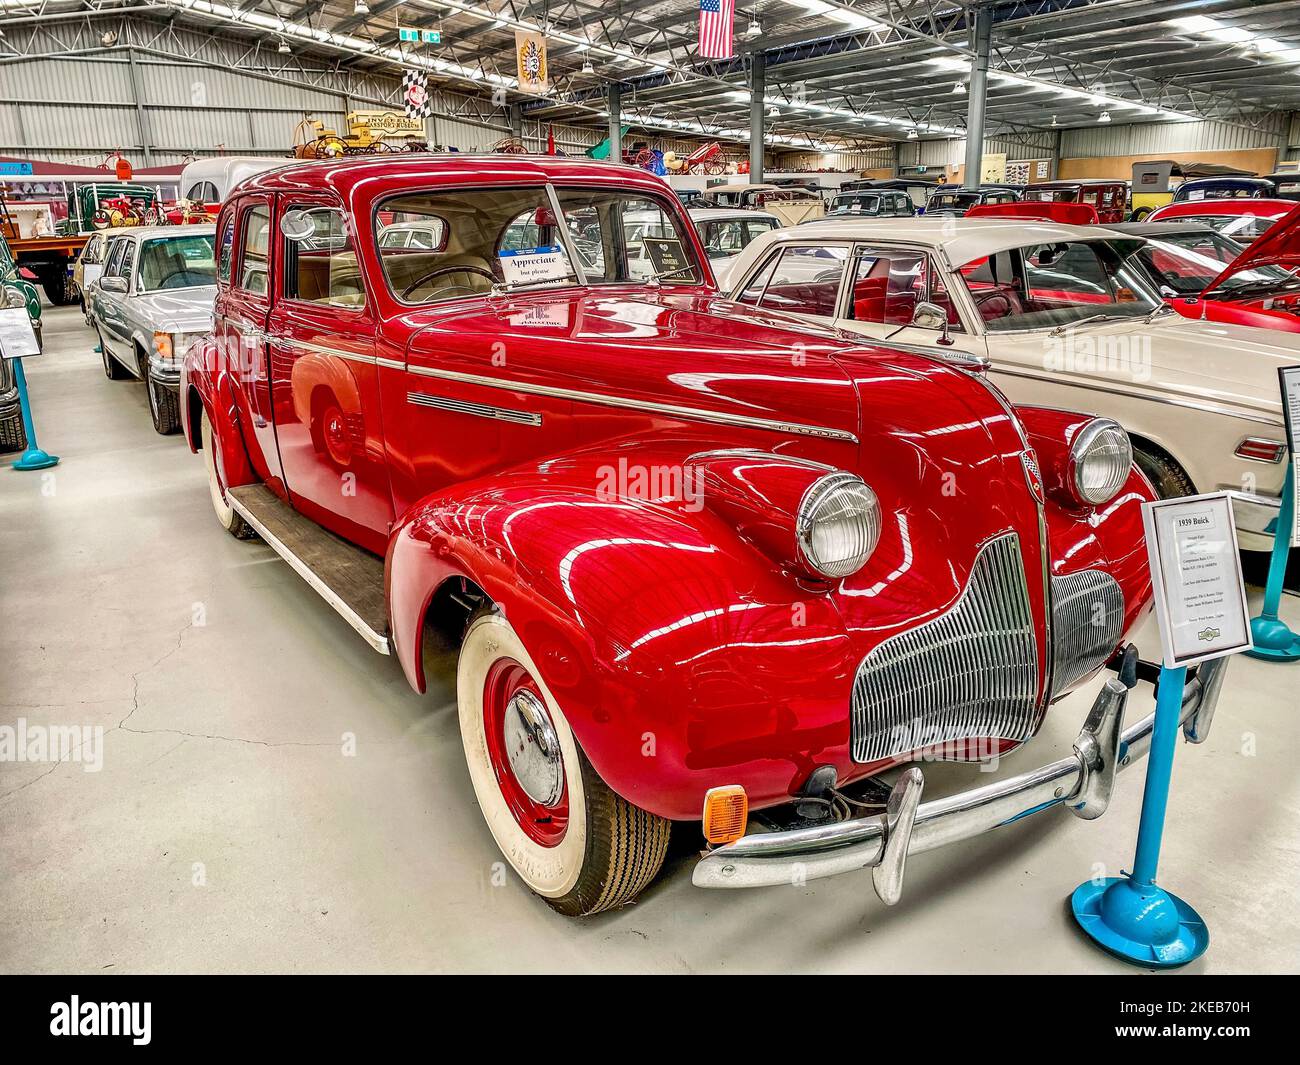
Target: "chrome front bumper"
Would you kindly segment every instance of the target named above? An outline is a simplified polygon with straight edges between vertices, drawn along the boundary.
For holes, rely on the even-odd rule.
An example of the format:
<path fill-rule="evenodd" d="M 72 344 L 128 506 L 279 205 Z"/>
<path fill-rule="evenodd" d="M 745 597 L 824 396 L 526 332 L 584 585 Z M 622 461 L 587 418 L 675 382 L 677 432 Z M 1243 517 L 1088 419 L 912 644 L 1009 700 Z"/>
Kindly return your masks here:
<path fill-rule="evenodd" d="M 1125 730 L 1122 726 L 1129 688 L 1114 676 L 1105 682 L 1076 740 L 1071 755 L 1037 769 L 961 793 L 922 804 L 923 775 L 919 768 L 907 768 L 894 787 L 884 814 L 782 831 L 752 834 L 708 852 L 694 868 L 693 883 L 704 888 L 740 888 L 794 884 L 871 867 L 876 892 L 887 905 L 899 901 L 906 857 L 967 839 L 1061 804 L 1083 819 L 1096 819 L 1106 811 L 1116 774 L 1148 754 L 1154 725 L 1154 713 Z M 1208 734 L 1228 658 L 1203 663 L 1184 688 L 1180 722 L 1186 739 L 1201 743 Z"/>
<path fill-rule="evenodd" d="M 1239 490 L 1229 490 L 1233 508 L 1234 522 L 1239 532 L 1272 536 L 1271 526 L 1275 521 L 1280 511 L 1281 497 L 1275 496 L 1246 493 Z"/>
<path fill-rule="evenodd" d="M 156 354 L 151 354 L 148 363 L 148 372 L 149 378 L 159 384 L 175 389 L 179 388 L 181 372 L 181 364 L 180 360 L 162 358 Z"/>

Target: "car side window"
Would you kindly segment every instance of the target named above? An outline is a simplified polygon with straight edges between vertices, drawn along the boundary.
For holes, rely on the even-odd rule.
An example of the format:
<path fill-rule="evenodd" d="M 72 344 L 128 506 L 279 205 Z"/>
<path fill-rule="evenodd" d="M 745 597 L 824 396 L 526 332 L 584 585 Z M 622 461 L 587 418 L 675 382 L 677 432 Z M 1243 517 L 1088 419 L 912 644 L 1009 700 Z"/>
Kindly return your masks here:
<path fill-rule="evenodd" d="M 118 276 L 117 271 L 117 266 L 120 261 L 124 247 L 127 242 L 124 240 L 108 241 L 105 267 L 103 273 L 104 277 Z"/>
<path fill-rule="evenodd" d="M 709 224 L 707 232 L 706 250 L 711 257 L 720 257 L 732 255 L 742 249 L 745 243 L 741 220 L 727 220 Z"/>
<path fill-rule="evenodd" d="M 849 254 L 847 247 L 796 247 L 784 248 L 758 303 L 762 308 L 829 317 L 835 316 L 839 292 Z"/>
<path fill-rule="evenodd" d="M 217 253 L 217 274 L 219 282 L 223 284 L 229 283 L 231 274 L 231 258 L 234 230 L 234 218 L 233 214 L 226 218 L 221 230 Z"/>
<path fill-rule="evenodd" d="M 852 293 L 846 315 L 857 322 L 891 325 L 905 325 L 910 323 L 917 304 L 927 301 L 930 275 L 928 258 L 924 253 L 910 250 L 861 247 L 856 253 Z"/>
<path fill-rule="evenodd" d="M 102 249 L 103 239 L 96 234 L 89 239 L 85 248 L 83 256 L 83 263 L 94 265 L 100 263 L 100 254 Z"/>
<path fill-rule="evenodd" d="M 288 209 L 301 211 L 302 215 L 312 226 L 311 235 L 299 240 L 284 239 L 284 298 L 340 307 L 359 308 L 365 305 L 365 293 L 355 250 L 340 208 L 300 206 Z"/>
<path fill-rule="evenodd" d="M 237 288 L 253 294 L 266 296 L 269 291 L 269 207 L 259 204 L 245 210 L 242 217 L 240 248 L 240 262 Z"/>

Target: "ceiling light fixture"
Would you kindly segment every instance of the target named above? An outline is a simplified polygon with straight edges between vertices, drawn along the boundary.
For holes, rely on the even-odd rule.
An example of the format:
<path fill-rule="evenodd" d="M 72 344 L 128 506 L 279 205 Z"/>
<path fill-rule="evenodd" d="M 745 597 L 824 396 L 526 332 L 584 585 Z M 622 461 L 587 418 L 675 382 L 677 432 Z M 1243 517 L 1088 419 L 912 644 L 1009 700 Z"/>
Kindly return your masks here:
<path fill-rule="evenodd" d="M 370 9 L 365 0 L 355 0 L 353 12 L 354 16 L 362 16 L 370 14 Z"/>
<path fill-rule="evenodd" d="M 585 55 L 581 71 L 582 74 L 590 75 L 594 73 L 594 68 L 589 55 Z"/>
<path fill-rule="evenodd" d="M 291 54 L 291 48 L 287 41 L 283 38 L 278 41 L 277 52 L 280 54 Z"/>
<path fill-rule="evenodd" d="M 751 18 L 747 28 L 743 35 L 744 39 L 751 40 L 761 36 L 763 31 L 761 23 L 757 18 Z"/>
<path fill-rule="evenodd" d="M 1098 123 L 1107 123 L 1111 122 L 1111 116 L 1109 110 L 1105 111 L 1102 111 L 1098 119 Z"/>
<path fill-rule="evenodd" d="M 955 82 L 952 90 L 952 94 L 957 95 L 963 95 L 967 92 L 965 85 L 960 81 Z"/>

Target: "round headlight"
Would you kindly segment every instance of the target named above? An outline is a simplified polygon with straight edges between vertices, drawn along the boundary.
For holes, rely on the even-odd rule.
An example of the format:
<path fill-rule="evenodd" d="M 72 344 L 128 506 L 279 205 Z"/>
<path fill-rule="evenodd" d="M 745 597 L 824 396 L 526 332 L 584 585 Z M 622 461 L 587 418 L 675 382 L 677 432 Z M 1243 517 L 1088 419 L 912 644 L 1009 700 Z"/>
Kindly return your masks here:
<path fill-rule="evenodd" d="M 798 546 L 803 559 L 811 569 L 829 578 L 843 578 L 859 570 L 866 562 L 877 545 L 881 530 L 881 519 L 879 503 L 874 491 L 856 475 L 837 471 L 820 478 L 809 487 L 800 503 L 796 524 Z"/>
<path fill-rule="evenodd" d="M 1081 501 L 1091 504 L 1102 504 L 1113 498 L 1127 481 L 1133 460 L 1131 443 L 1125 430 L 1111 419 L 1099 418 L 1086 424 L 1076 435 L 1070 450 L 1070 466 L 1074 490 Z"/>
<path fill-rule="evenodd" d="M 20 289 L 7 285 L 4 289 L 4 306 L 7 308 L 15 308 L 26 307 L 27 301 L 25 295 Z"/>

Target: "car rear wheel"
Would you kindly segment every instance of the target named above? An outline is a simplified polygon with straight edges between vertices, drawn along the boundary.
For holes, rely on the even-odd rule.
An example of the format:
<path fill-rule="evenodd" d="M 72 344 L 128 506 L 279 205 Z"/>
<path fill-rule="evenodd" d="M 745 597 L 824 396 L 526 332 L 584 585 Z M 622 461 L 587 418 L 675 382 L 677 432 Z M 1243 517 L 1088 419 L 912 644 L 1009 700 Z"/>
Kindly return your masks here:
<path fill-rule="evenodd" d="M 526 649 L 504 616 L 486 607 L 472 618 L 459 654 L 457 692 L 460 728 L 471 779 L 484 818 L 503 855 L 529 888 L 562 914 L 578 917 L 617 907 L 633 900 L 660 870 L 669 840 L 670 822 L 628 803 L 605 785 L 581 751 L 565 717 L 543 683 Z"/>
<path fill-rule="evenodd" d="M 1159 497 L 1164 499 L 1188 496 L 1197 494 L 1195 486 L 1183 468 L 1169 456 L 1151 449 L 1135 445 L 1134 450 L 1134 460 L 1143 474 L 1147 477 Z"/>
<path fill-rule="evenodd" d="M 239 539 L 252 539 L 255 535 L 254 530 L 230 505 L 226 499 L 216 454 L 216 444 L 211 424 L 205 410 L 200 421 L 201 447 L 209 479 L 210 495 L 214 511 L 220 524 L 233 536 Z"/>

